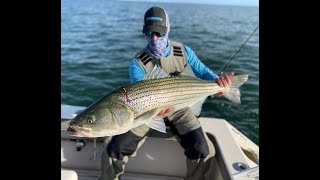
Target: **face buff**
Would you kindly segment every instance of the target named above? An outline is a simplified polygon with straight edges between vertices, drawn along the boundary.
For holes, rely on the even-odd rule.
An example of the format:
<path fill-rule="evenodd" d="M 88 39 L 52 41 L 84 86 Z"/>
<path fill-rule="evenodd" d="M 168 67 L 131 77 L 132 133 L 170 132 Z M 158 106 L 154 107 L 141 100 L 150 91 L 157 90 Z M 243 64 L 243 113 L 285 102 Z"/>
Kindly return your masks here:
<path fill-rule="evenodd" d="M 165 35 L 163 37 L 159 37 L 155 40 L 151 39 L 153 38 L 151 37 L 146 36 L 146 37 L 148 44 L 147 48 L 151 54 L 152 55 L 158 58 L 160 58 L 164 57 L 166 53 L 169 49 L 170 48 L 169 43 L 170 45 L 169 37 L 170 25 L 168 16 L 166 13 L 167 25 L 167 31 Z"/>

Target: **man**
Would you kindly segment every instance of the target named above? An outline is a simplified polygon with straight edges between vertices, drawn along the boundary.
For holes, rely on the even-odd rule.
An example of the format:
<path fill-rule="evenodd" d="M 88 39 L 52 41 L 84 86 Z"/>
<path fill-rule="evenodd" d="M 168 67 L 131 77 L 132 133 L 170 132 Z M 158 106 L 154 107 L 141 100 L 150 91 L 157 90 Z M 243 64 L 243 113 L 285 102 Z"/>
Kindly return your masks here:
<path fill-rule="evenodd" d="M 197 77 L 202 79 L 215 81 L 221 86 L 226 86 L 231 82 L 230 79 L 233 73 L 220 78 L 203 64 L 189 47 L 178 42 L 169 41 L 170 24 L 168 15 L 165 10 L 159 7 L 152 7 L 145 13 L 143 31 L 147 41 L 147 46 L 142 50 L 132 59 L 129 67 L 129 71 L 131 82 L 136 82 L 142 80 L 145 74 L 157 64 L 167 73 L 173 75 L 177 75 L 183 71 L 185 67 L 189 64 Z M 214 146 L 202 129 L 197 118 L 189 107 L 173 112 L 171 107 L 162 111 L 157 115 L 165 116 L 166 122 L 184 149 L 184 153 L 187 158 L 187 172 L 186 179 L 190 180 L 193 179 L 211 179 L 212 169 L 212 158 L 215 154 Z M 108 145 L 106 152 L 103 152 L 102 159 L 102 180 L 110 180 L 119 179 L 124 170 L 124 166 L 128 162 L 128 158 L 136 152 L 139 147 L 143 144 L 149 132 L 151 131 L 149 127 L 145 125 L 141 125 L 131 130 L 124 134 L 118 135 L 113 137 Z M 218 96 L 222 95 L 221 91 Z"/>

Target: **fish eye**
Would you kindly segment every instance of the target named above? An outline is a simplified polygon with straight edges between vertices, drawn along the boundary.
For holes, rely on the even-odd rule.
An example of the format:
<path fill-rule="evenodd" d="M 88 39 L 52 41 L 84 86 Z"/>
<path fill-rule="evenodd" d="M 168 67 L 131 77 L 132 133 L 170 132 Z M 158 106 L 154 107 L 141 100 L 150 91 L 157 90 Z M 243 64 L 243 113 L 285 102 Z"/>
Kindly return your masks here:
<path fill-rule="evenodd" d="M 90 117 L 87 117 L 87 122 L 91 124 L 92 123 L 95 121 Z"/>

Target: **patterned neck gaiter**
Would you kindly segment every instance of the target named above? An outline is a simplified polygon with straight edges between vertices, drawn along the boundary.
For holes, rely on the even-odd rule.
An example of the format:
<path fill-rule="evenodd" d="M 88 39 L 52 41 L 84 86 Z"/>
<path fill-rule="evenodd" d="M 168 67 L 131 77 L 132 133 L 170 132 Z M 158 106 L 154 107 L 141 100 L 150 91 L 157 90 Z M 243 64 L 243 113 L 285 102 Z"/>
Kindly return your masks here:
<path fill-rule="evenodd" d="M 166 12 L 167 26 L 167 32 L 164 37 L 159 37 L 155 40 L 154 40 L 150 37 L 146 36 L 147 42 L 148 42 L 147 49 L 151 54 L 153 56 L 157 58 L 161 58 L 165 56 L 166 53 L 170 48 L 169 34 L 170 28 L 169 18 Z"/>

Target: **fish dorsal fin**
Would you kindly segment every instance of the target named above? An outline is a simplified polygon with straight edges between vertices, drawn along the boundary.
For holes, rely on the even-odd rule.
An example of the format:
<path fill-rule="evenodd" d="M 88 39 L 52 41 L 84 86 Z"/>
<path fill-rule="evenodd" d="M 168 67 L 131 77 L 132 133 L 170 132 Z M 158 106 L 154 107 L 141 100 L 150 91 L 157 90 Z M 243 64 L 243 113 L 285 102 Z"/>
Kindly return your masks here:
<path fill-rule="evenodd" d="M 186 76 L 196 77 L 193 71 L 191 66 L 189 65 L 191 64 L 187 64 L 187 66 L 185 68 L 179 75 Z"/>
<path fill-rule="evenodd" d="M 161 78 L 170 77 L 170 75 L 165 72 L 160 66 L 156 65 L 155 65 L 152 70 L 151 70 L 144 76 L 143 80 L 152 79 L 157 79 Z"/>
<path fill-rule="evenodd" d="M 146 124 L 148 126 L 152 129 L 156 130 L 163 133 L 166 133 L 166 126 L 163 118 L 159 116 L 157 116 L 147 121 Z"/>
<path fill-rule="evenodd" d="M 196 103 L 190 106 L 191 109 L 196 116 L 199 116 L 201 112 L 202 108 L 202 106 L 207 97 L 206 97 L 202 99 Z"/>

